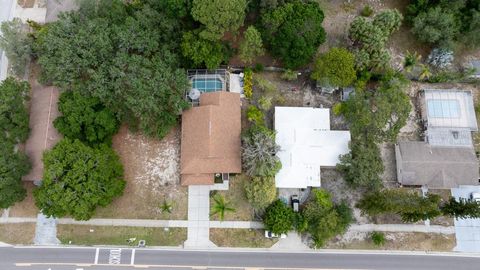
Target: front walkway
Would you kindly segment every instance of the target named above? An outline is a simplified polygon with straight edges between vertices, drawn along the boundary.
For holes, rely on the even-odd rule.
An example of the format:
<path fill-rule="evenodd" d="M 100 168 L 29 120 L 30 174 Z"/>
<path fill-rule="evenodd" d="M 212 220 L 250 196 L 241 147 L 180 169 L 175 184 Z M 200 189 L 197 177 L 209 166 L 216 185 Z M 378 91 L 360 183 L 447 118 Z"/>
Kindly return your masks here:
<path fill-rule="evenodd" d="M 61 243 L 57 238 L 56 218 L 49 218 L 44 215 L 40 213 L 37 217 L 37 221 L 36 226 L 34 242 L 35 245 L 57 245 Z"/>
<path fill-rule="evenodd" d="M 187 239 L 184 244 L 185 247 L 209 247 L 216 246 L 209 240 L 210 220 L 209 222 L 210 198 L 210 186 L 204 185 L 192 185 L 188 187 L 188 228 Z"/>

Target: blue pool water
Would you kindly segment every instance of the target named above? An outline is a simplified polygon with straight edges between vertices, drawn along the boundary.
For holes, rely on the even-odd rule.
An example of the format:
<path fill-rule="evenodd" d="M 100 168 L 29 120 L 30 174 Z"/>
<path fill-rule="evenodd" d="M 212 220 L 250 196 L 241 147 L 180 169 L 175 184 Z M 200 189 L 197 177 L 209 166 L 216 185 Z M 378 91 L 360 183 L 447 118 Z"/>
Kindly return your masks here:
<path fill-rule="evenodd" d="M 428 113 L 429 117 L 438 118 L 459 118 L 460 116 L 460 106 L 458 101 L 456 100 L 428 100 L 427 103 L 428 109 Z"/>
<path fill-rule="evenodd" d="M 222 81 L 218 79 L 212 78 L 194 78 L 192 81 L 192 88 L 196 88 L 202 92 L 213 92 L 217 91 L 222 90 L 223 86 Z"/>

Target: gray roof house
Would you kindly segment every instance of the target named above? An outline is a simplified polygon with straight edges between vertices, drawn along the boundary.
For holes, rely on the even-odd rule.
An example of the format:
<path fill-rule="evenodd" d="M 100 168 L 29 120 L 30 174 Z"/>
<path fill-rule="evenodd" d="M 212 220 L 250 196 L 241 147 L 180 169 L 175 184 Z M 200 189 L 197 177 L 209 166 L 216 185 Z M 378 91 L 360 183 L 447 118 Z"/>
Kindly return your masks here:
<path fill-rule="evenodd" d="M 399 142 L 395 147 L 398 182 L 403 185 L 412 186 L 424 186 L 430 188 L 447 189 L 463 185 L 479 185 L 479 169 L 478 160 L 473 147 L 472 132 L 478 130 L 472 95 L 471 91 L 464 91 L 452 89 L 446 90 L 437 90 L 429 89 L 420 92 L 419 97 L 422 121 L 425 129 L 424 141 L 409 141 Z"/>
<path fill-rule="evenodd" d="M 395 150 L 397 163 L 397 176 L 400 184 L 408 186 L 424 186 L 434 189 L 448 189 L 456 187 L 460 185 L 479 185 L 479 172 L 478 161 L 473 148 L 463 147 L 452 147 L 432 146 L 425 142 L 416 142 L 410 141 L 408 142 L 400 142 L 395 146 Z"/>
<path fill-rule="evenodd" d="M 478 130 L 472 95 L 471 91 L 465 91 L 453 89 L 445 90 L 438 90 L 431 89 L 420 92 L 420 103 L 422 119 L 425 129 L 425 139 L 430 145 L 443 146 L 458 146 L 473 147 L 471 132 Z"/>

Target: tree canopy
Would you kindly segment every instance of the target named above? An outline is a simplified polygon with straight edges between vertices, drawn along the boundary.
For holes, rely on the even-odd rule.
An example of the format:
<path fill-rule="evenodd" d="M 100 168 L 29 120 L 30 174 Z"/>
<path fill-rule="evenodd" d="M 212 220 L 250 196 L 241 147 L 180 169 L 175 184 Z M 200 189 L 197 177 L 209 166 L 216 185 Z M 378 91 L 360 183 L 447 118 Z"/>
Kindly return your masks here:
<path fill-rule="evenodd" d="M 341 87 L 345 87 L 351 85 L 356 78 L 355 63 L 355 59 L 354 55 L 347 50 L 343 48 L 332 48 L 326 53 L 321 55 L 315 62 L 314 69 L 312 75 L 311 74 L 312 79 L 319 81 L 326 85 Z"/>
<path fill-rule="evenodd" d="M 275 132 L 267 129 L 268 128 L 257 126 L 253 126 L 242 139 L 242 162 L 245 173 L 250 176 L 274 176 L 281 168 L 281 163 L 276 154 L 281 148 L 275 143 Z"/>
<path fill-rule="evenodd" d="M 182 42 L 181 46 L 183 55 L 184 56 L 192 61 L 195 67 L 200 67 L 204 66 L 208 69 L 214 69 L 218 67 L 221 63 L 227 60 L 227 49 L 225 45 L 218 41 L 212 41 L 201 38 L 198 34 L 198 31 L 191 31 L 184 33 Z"/>
<path fill-rule="evenodd" d="M 480 46 L 480 39 L 479 35 L 480 27 L 480 2 L 477 0 L 440 0 L 436 1 L 412 0 L 407 7 L 407 18 L 412 26 L 412 31 L 419 40 L 443 48 L 453 48 L 457 44 L 464 44 L 473 48 Z"/>
<path fill-rule="evenodd" d="M 239 52 L 240 58 L 244 63 L 250 64 L 256 57 L 264 55 L 265 51 L 263 47 L 263 43 L 261 35 L 259 31 L 253 26 L 249 26 L 244 33 L 244 39 L 241 43 L 239 48 Z"/>
<path fill-rule="evenodd" d="M 23 77 L 25 73 L 25 70 L 27 63 L 30 59 L 32 53 L 32 39 L 28 35 L 27 31 L 22 22 L 19 18 L 15 18 L 10 21 L 5 21 L 1 23 L 0 30 L 1 33 L 0 38 L 0 48 L 4 50 L 15 75 L 19 77 Z"/>
<path fill-rule="evenodd" d="M 394 73 L 388 73 L 384 75 L 377 89 L 356 90 L 354 95 L 347 100 L 341 107 L 341 112 L 349 123 L 351 132 L 353 138 L 364 138 L 375 142 L 390 141 L 395 141 L 400 130 L 405 124 L 411 110 L 411 106 L 409 98 L 404 91 L 408 83 L 400 74 Z"/>
<path fill-rule="evenodd" d="M 368 141 L 359 141 L 353 140 L 350 145 L 350 151 L 348 154 L 340 156 L 340 163 L 337 164 L 338 171 L 342 173 L 346 182 L 354 187 L 362 187 L 371 190 L 376 190 L 384 186 L 380 177 L 384 170 L 383 162 L 380 155 L 380 151 L 378 147 L 374 142 Z"/>
<path fill-rule="evenodd" d="M 350 25 L 349 32 L 349 36 L 353 43 L 354 49 L 354 53 L 356 57 L 356 66 L 358 70 L 366 69 L 368 70 L 386 68 L 390 59 L 388 51 L 385 49 L 385 45 L 392 33 L 399 28 L 403 17 L 398 10 L 394 9 L 395 10 L 386 10 L 379 13 L 372 19 L 367 18 L 360 16 L 356 17 Z"/>
<path fill-rule="evenodd" d="M 126 183 L 123 179 L 123 168 L 116 153 L 109 147 L 103 144 L 93 148 L 88 146 L 77 140 L 72 140 L 67 138 L 62 140 L 51 150 L 44 153 L 44 174 L 41 186 L 34 191 L 34 195 L 37 207 L 47 216 L 60 217 L 70 216 L 77 220 L 87 220 L 91 218 L 98 206 L 104 207 L 111 203 L 114 198 L 122 194 Z"/>
<path fill-rule="evenodd" d="M 181 36 L 179 21 L 144 3 L 125 3 L 119 0 L 97 2 L 83 1 L 80 10 L 61 14 L 58 20 L 45 26 L 39 31 L 37 41 L 38 62 L 41 66 L 43 79 L 65 89 L 75 88 L 99 99 L 109 109 L 132 127 L 152 136 L 163 137 L 176 122 L 179 114 L 187 105 L 184 100 L 184 94 L 188 87 L 188 82 L 185 71 L 178 68 L 178 58 L 175 53 L 179 51 Z"/>
<path fill-rule="evenodd" d="M 287 233 L 293 228 L 294 214 L 293 210 L 280 200 L 275 200 L 271 205 L 266 208 L 264 217 L 263 222 L 266 230 L 270 231 L 275 234 L 280 234 Z"/>
<path fill-rule="evenodd" d="M 55 128 L 66 137 L 73 139 L 78 139 L 84 142 L 92 144 L 106 142 L 110 141 L 112 136 L 118 131 L 119 123 L 114 114 L 100 102 L 99 98 L 85 96 L 84 93 L 77 91 L 66 91 L 61 94 L 59 102 L 59 111 L 63 114 L 53 121 Z"/>
<path fill-rule="evenodd" d="M 204 25 L 204 29 L 200 32 L 200 36 L 205 39 L 212 41 L 220 40 L 226 31 L 235 31 L 242 26 L 245 18 L 247 5 L 248 4 L 246 0 L 193 0 L 193 3 L 191 13 L 193 18 Z"/>
<path fill-rule="evenodd" d="M 305 2 L 298 0 L 294 0 L 282 5 L 275 9 L 270 10 L 262 14 L 261 21 L 262 27 L 261 31 L 264 39 L 273 55 L 279 57 L 287 68 L 297 68 L 310 62 L 319 45 L 325 42 L 325 32 L 322 25 L 324 14 L 317 2 Z"/>
<path fill-rule="evenodd" d="M 2 141 L 6 140 L 14 144 L 25 141 L 28 137 L 29 131 L 29 114 L 26 105 L 28 98 L 30 87 L 28 83 L 16 80 L 12 77 L 10 77 L 0 83 L 0 140 Z"/>
<path fill-rule="evenodd" d="M 338 208 L 333 204 L 330 193 L 322 189 L 315 189 L 313 192 L 313 198 L 307 203 L 303 212 L 304 217 L 307 223 L 307 231 L 311 234 L 315 247 L 320 247 L 324 246 L 325 242 L 338 234 L 344 233 L 352 219 L 351 212 L 343 208 L 348 207 L 345 204 Z"/>
<path fill-rule="evenodd" d="M 30 164 L 27 156 L 17 151 L 13 143 L 1 139 L 0 144 L 0 209 L 5 209 L 11 206 L 15 203 L 23 200 L 26 196 L 26 191 L 24 188 L 22 181 L 22 176 L 28 173 L 30 169 Z"/>
<path fill-rule="evenodd" d="M 357 207 L 361 209 L 363 213 L 372 216 L 385 213 L 399 214 L 404 222 L 416 222 L 421 220 L 432 219 L 440 215 L 441 213 L 439 206 L 441 199 L 439 195 L 429 193 L 426 197 L 424 197 L 416 192 L 403 189 L 388 189 L 380 191 L 373 192 L 366 195 L 358 202 Z"/>

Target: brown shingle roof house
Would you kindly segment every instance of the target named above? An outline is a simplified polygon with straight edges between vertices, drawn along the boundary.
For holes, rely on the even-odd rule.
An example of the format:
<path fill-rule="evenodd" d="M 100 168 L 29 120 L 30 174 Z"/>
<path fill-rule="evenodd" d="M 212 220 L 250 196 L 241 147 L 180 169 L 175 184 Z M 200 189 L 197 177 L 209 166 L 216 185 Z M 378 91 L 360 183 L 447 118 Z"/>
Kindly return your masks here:
<path fill-rule="evenodd" d="M 218 92 L 205 93 L 200 96 L 200 105 L 183 112 L 182 119 L 181 160 L 181 185 L 213 185 L 215 173 L 241 173 L 241 110 L 240 95 L 236 93 L 221 91 Z"/>

